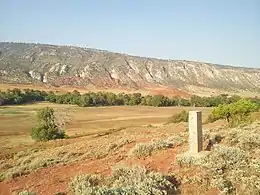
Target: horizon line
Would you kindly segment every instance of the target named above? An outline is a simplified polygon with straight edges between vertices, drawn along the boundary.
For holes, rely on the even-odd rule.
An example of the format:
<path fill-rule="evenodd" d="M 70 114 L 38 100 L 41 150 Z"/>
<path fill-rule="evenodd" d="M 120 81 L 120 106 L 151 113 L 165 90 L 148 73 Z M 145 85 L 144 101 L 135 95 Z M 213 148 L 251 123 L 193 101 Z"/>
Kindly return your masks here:
<path fill-rule="evenodd" d="M 178 59 L 164 58 L 149 56 L 144 56 L 136 54 L 124 53 L 126 52 L 113 51 L 106 49 L 92 47 L 84 46 L 85 45 L 69 44 L 44 43 L 36 42 L 28 42 L 10 41 L 0 41 L 0 43 L 22 44 L 29 44 L 53 46 L 71 47 L 75 47 L 83 49 L 98 50 L 98 51 L 112 53 L 134 57 L 146 58 L 159 60 L 168 61 L 181 61 L 202 63 L 207 64 L 219 66 L 223 66 L 233 68 L 242 68 L 251 69 L 255 69 L 259 70 L 260 68 L 254 67 L 246 67 L 242 65 L 224 64 L 222 64 L 211 62 L 200 60 L 192 60 Z"/>

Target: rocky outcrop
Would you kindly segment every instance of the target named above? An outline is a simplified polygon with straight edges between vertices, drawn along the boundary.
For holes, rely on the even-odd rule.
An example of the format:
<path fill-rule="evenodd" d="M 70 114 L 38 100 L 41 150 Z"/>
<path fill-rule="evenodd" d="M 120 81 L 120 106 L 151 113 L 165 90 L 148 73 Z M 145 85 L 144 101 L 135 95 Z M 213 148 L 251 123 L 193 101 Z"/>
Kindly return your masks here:
<path fill-rule="evenodd" d="M 191 86 L 203 87 L 227 90 L 238 90 L 259 91 L 260 87 L 260 69 L 245 68 L 226 66 L 200 62 L 172 60 L 165 60 L 133 56 L 105 51 L 93 49 L 65 46 L 61 46 L 38 44 L 8 43 L 0 43 L 0 78 L 1 82 L 25 83 L 45 83 L 58 86 L 62 85 L 83 86 L 90 84 L 101 87 L 118 87 L 140 89 L 147 87 L 160 86 L 165 86 L 171 88 L 176 88 L 184 90 Z"/>

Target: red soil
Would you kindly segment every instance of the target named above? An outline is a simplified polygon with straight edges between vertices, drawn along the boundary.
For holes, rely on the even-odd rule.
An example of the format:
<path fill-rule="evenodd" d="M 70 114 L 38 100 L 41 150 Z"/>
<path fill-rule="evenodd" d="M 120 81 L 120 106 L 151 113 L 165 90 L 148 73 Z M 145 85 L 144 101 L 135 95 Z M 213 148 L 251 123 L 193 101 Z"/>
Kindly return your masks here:
<path fill-rule="evenodd" d="M 178 165 L 176 163 L 175 158 L 176 154 L 180 148 L 178 146 L 177 148 L 166 150 L 147 158 L 139 159 L 128 158 L 124 159 L 121 158 L 120 155 L 115 155 L 111 156 L 101 159 L 97 159 L 78 162 L 68 165 L 59 165 L 51 167 L 41 169 L 38 171 L 25 176 L 22 176 L 0 184 L 0 195 L 6 195 L 10 194 L 15 191 L 20 191 L 26 188 L 32 190 L 38 194 L 51 195 L 55 193 L 62 192 L 66 192 L 71 195 L 68 188 L 68 184 L 73 177 L 80 174 L 92 174 L 97 173 L 106 175 L 111 174 L 111 167 L 117 164 L 136 165 L 144 165 L 147 169 L 164 173 L 175 172 L 179 169 Z M 217 190 L 212 190 L 206 193 L 212 195 L 218 194 Z M 188 192 L 186 188 L 181 190 L 182 194 Z M 193 190 L 197 191 L 196 190 L 193 186 Z"/>

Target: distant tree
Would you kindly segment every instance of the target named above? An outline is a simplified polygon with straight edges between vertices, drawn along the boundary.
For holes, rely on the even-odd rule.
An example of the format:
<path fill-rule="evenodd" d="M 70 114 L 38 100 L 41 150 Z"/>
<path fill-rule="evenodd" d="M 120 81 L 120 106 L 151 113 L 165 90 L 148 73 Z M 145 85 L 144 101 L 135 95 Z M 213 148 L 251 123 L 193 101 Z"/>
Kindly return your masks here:
<path fill-rule="evenodd" d="M 107 101 L 108 105 L 113 106 L 113 105 L 117 105 L 117 96 L 113 93 L 107 93 L 106 96 Z"/>
<path fill-rule="evenodd" d="M 46 101 L 53 102 L 53 103 L 56 102 L 57 97 L 58 96 L 53 93 L 55 92 L 50 91 L 46 97 L 45 98 Z"/>
<path fill-rule="evenodd" d="M 191 106 L 191 102 L 190 101 L 186 99 L 180 98 L 179 101 L 178 106 Z"/>
<path fill-rule="evenodd" d="M 124 94 L 123 98 L 124 100 L 124 105 L 130 105 L 131 96 L 130 98 L 129 94 Z"/>
<path fill-rule="evenodd" d="M 5 98 L 4 97 L 0 95 L 0 106 L 4 105 L 5 103 Z"/>
<path fill-rule="evenodd" d="M 80 97 L 81 97 L 80 93 L 74 93 L 74 91 L 71 95 L 70 105 L 71 104 L 73 104 L 76 105 L 74 104 L 78 105 L 80 101 Z"/>
<path fill-rule="evenodd" d="M 96 98 L 93 102 L 93 99 L 90 94 L 83 94 L 80 99 L 80 101 L 79 106 L 86 107 L 93 106 L 94 101 L 96 101 Z"/>
<path fill-rule="evenodd" d="M 175 98 L 170 99 L 170 106 L 178 106 L 179 102 L 179 98 L 177 97 L 173 97 Z"/>
<path fill-rule="evenodd" d="M 141 97 L 142 97 L 141 93 L 134 93 L 132 94 L 131 94 L 129 102 L 129 105 L 139 105 L 141 102 Z"/>
<path fill-rule="evenodd" d="M 237 95 L 234 95 L 228 98 L 228 103 L 234 103 L 240 100 L 241 99 L 243 99 L 241 97 Z"/>
<path fill-rule="evenodd" d="M 151 105 L 157 107 L 164 105 L 164 96 L 160 95 L 157 95 L 153 96 L 151 101 Z"/>

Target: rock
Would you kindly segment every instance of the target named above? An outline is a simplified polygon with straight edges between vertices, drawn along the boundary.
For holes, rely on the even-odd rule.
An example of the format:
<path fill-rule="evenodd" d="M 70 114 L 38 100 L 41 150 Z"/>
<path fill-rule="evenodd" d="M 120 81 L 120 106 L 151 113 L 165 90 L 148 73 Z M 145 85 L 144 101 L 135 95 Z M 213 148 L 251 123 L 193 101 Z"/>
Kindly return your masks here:
<path fill-rule="evenodd" d="M 99 86 L 104 88 L 111 87 L 115 87 L 141 89 L 146 86 L 154 88 L 160 86 L 174 89 L 187 90 L 193 90 L 197 87 L 204 88 L 224 90 L 228 92 L 241 90 L 255 92 L 260 90 L 260 69 L 247 68 L 218 65 L 207 63 L 182 60 L 164 60 L 152 58 L 148 58 L 110 52 L 96 49 L 38 44 L 21 44 L 0 42 L 0 50 L 1 54 L 0 67 L 0 74 L 5 76 L 0 77 L 0 81 L 11 82 L 34 82 L 38 81 L 52 85 L 64 85 L 85 86 L 89 84 Z M 22 72 L 27 72 L 33 80 L 27 79 L 28 76 Z"/>
<path fill-rule="evenodd" d="M 40 73 L 35 70 L 31 70 L 30 72 L 29 70 L 29 76 L 30 74 L 31 78 L 35 79 L 39 81 L 43 81 L 43 77 L 41 73 Z"/>

